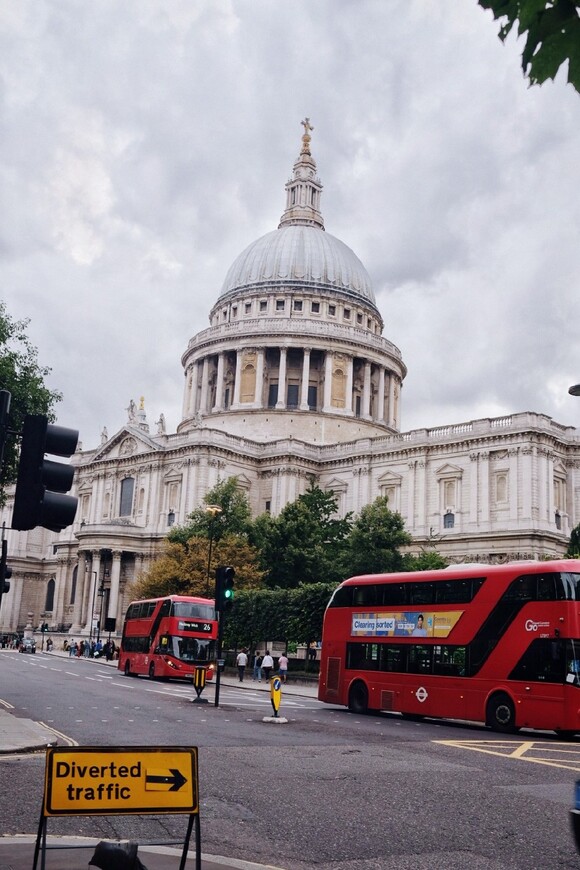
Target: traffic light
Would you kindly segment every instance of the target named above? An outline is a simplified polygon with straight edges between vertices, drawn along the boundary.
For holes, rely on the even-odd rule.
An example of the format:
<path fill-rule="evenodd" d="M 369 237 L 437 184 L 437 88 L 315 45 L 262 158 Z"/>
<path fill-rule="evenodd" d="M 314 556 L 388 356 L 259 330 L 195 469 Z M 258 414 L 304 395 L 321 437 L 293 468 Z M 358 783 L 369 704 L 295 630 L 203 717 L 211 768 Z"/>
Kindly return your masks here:
<path fill-rule="evenodd" d="M 216 570 L 215 605 L 217 611 L 225 611 L 230 609 L 233 603 L 234 595 L 234 587 L 235 569 L 230 566 L 219 566 Z"/>
<path fill-rule="evenodd" d="M 12 569 L 7 565 L 0 565 L 0 585 L 3 593 L 8 593 L 10 589 L 10 584 L 9 579 L 12 575 Z"/>
<path fill-rule="evenodd" d="M 51 424 L 45 415 L 26 415 L 24 423 L 11 529 L 28 530 L 41 526 L 57 533 L 73 523 L 79 499 L 66 494 L 71 487 L 74 475 L 74 466 L 43 458 L 45 453 L 68 457 L 74 453 L 78 442 L 78 431 Z"/>

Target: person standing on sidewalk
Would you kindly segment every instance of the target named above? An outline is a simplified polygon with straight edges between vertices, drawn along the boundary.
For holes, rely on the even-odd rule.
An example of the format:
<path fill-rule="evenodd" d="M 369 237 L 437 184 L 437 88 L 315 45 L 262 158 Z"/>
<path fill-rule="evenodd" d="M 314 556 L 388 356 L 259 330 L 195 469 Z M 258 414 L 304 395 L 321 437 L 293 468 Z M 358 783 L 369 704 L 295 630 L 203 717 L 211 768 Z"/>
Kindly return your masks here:
<path fill-rule="evenodd" d="M 262 669 L 265 676 L 266 681 L 269 681 L 271 672 L 274 666 L 274 662 L 269 650 L 266 650 L 266 653 L 262 661 Z"/>
<path fill-rule="evenodd" d="M 285 653 L 280 655 L 278 662 L 278 666 L 280 678 L 282 683 L 286 683 L 288 669 L 288 665 L 289 661 Z"/>
<path fill-rule="evenodd" d="M 253 664 L 253 680 L 261 682 L 262 672 L 262 657 L 259 651 L 260 650 L 256 650 L 254 655 Z"/>
<path fill-rule="evenodd" d="M 238 668 L 239 681 L 243 683 L 244 677 L 245 669 L 248 663 L 248 658 L 246 653 L 243 648 L 238 655 L 236 659 L 236 664 Z"/>

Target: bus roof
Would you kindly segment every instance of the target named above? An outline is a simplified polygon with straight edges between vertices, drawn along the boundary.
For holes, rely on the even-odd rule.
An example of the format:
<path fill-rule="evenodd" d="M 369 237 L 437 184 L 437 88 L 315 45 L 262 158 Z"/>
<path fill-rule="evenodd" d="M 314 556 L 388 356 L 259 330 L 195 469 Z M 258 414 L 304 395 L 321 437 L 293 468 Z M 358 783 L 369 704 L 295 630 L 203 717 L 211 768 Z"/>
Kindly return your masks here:
<path fill-rule="evenodd" d="M 163 601 L 168 599 L 172 601 L 185 602 L 191 603 L 214 604 L 214 599 L 209 599 L 197 596 L 192 596 L 173 594 L 142 599 L 136 599 L 130 602 L 130 604 L 145 603 L 155 601 Z"/>
<path fill-rule="evenodd" d="M 550 560 L 552 561 L 522 560 L 509 562 L 498 565 L 493 565 L 481 563 L 465 563 L 449 566 L 443 569 L 429 570 L 414 572 L 405 572 L 381 574 L 371 574 L 355 576 L 345 580 L 339 585 L 362 585 L 380 582 L 387 583 L 399 583 L 414 582 L 418 580 L 429 581 L 444 581 L 448 580 L 509 573 L 520 574 L 524 568 L 526 573 L 561 572 L 580 573 L 580 560 L 573 559 Z"/>

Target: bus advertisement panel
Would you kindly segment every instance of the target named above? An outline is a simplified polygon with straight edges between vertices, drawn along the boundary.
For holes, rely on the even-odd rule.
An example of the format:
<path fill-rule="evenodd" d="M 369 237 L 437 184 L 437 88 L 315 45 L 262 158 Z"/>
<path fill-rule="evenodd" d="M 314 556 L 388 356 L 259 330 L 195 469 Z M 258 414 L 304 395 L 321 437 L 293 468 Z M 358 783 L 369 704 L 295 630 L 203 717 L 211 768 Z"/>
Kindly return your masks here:
<path fill-rule="evenodd" d="M 357 576 L 344 581 L 334 592 L 324 617 L 319 690 L 319 699 L 328 703 L 343 704 L 355 712 L 390 711 L 417 718 L 426 716 L 483 722 L 502 733 L 525 727 L 555 731 L 564 738 L 580 731 L 580 559 L 545 562 L 516 562 L 495 566 L 475 564 L 425 572 Z"/>
<path fill-rule="evenodd" d="M 207 680 L 214 679 L 218 625 L 213 600 L 189 596 L 171 595 L 161 598 L 136 601 L 129 605 L 124 623 L 118 663 L 118 668 L 127 676 L 146 675 L 150 678 L 166 678 L 193 680 L 197 668 L 205 667 Z"/>

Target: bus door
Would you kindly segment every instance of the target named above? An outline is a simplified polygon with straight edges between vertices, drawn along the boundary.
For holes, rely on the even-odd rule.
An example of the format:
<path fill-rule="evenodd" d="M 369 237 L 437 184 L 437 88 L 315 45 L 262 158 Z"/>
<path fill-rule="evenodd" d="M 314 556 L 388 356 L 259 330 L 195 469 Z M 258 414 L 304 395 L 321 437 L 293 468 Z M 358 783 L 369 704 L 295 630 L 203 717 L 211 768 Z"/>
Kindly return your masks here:
<path fill-rule="evenodd" d="M 516 722 L 518 726 L 529 726 L 538 729 L 564 729 L 573 727 L 565 724 L 571 715 L 576 717 L 580 696 L 571 700 L 568 685 L 576 679 L 573 672 L 574 664 L 566 661 L 566 640 L 552 638 L 538 638 L 532 642 L 516 666 L 509 675 L 510 687 L 516 703 Z M 568 711 L 565 706 L 573 700 L 575 709 Z"/>

